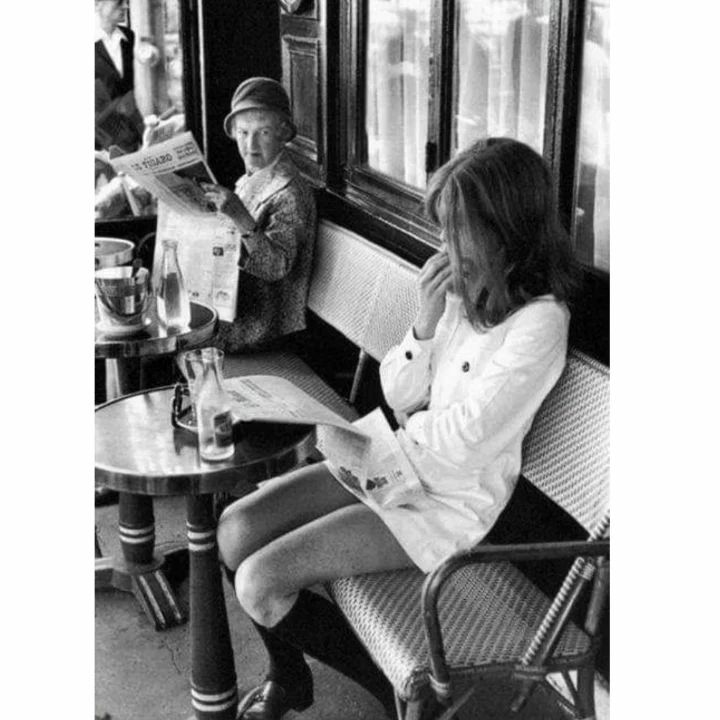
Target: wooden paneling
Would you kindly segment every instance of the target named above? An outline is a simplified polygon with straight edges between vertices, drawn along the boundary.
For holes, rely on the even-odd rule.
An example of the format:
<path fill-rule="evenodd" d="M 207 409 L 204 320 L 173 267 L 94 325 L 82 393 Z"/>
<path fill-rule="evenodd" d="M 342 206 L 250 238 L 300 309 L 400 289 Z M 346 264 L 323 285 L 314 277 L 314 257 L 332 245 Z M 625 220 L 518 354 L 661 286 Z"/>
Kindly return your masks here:
<path fill-rule="evenodd" d="M 328 116 L 327 107 L 327 44 L 326 7 L 325 0 L 307 0 L 294 14 L 280 10 L 280 33 L 282 64 L 282 82 L 288 93 L 294 118 L 298 131 L 296 138 L 290 143 L 289 148 L 294 159 L 307 178 L 315 185 L 320 186 L 326 183 L 328 170 L 327 159 Z"/>
<path fill-rule="evenodd" d="M 322 109 L 319 100 L 320 95 L 318 86 L 320 77 L 319 49 L 320 44 L 318 39 L 284 35 L 282 39 L 282 59 L 283 81 L 290 97 L 292 112 L 298 131 L 296 138 L 292 142 L 292 148 L 317 164 L 321 164 L 321 137 Z"/>

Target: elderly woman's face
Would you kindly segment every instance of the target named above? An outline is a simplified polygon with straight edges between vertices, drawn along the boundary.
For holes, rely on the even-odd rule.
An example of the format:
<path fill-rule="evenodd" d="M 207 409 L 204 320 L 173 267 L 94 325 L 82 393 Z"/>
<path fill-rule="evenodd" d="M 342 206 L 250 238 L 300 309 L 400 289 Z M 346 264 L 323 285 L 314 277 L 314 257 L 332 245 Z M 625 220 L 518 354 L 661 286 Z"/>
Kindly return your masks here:
<path fill-rule="evenodd" d="M 234 119 L 234 134 L 238 147 L 239 152 L 245 164 L 246 172 L 251 173 L 266 167 L 272 163 L 285 144 L 285 135 L 281 119 L 273 112 L 253 110 L 248 110 L 238 114 Z"/>

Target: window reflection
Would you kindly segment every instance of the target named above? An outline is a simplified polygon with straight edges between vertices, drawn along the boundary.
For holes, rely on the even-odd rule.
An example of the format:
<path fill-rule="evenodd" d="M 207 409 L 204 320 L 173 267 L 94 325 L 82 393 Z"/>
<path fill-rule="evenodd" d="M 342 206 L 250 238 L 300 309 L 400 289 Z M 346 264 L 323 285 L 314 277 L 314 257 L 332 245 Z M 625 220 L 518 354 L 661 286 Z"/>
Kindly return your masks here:
<path fill-rule="evenodd" d="M 609 271 L 609 118 L 610 114 L 609 99 L 609 0 L 590 0 L 586 10 L 585 34 L 583 50 L 581 85 L 580 126 L 578 142 L 578 163 L 576 172 L 574 237 L 578 259 L 588 264 Z"/>
<path fill-rule="evenodd" d="M 103 219 L 137 215 L 156 214 L 155 200 L 139 189 L 130 179 L 117 176 L 108 162 L 111 157 L 140 149 L 141 145 L 160 140 L 184 127 L 184 108 L 182 88 L 182 50 L 180 40 L 180 0 L 95 0 L 95 166 L 96 218 Z"/>
<path fill-rule="evenodd" d="M 544 124 L 546 79 L 548 50 L 550 0 L 459 0 L 456 27 L 457 56 L 455 66 L 454 119 L 453 148 L 457 152 L 483 136 L 507 136 L 523 141 L 542 154 Z"/>
<path fill-rule="evenodd" d="M 368 150 L 368 166 L 416 187 L 424 187 L 426 183 L 425 168 L 425 148 L 427 140 L 428 105 L 428 69 L 430 26 L 429 3 L 415 0 L 369 0 L 368 5 L 368 27 L 366 97 L 366 127 Z"/>

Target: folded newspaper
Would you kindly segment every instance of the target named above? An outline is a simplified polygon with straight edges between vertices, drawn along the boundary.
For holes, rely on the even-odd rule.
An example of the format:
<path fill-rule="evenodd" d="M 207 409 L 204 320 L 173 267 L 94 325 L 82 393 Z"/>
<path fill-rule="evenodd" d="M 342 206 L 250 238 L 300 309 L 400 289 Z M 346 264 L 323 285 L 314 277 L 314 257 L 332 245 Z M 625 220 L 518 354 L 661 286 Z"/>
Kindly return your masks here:
<path fill-rule="evenodd" d="M 217 311 L 220 319 L 231 322 L 235 319 L 238 290 L 238 262 L 240 255 L 240 238 L 237 229 L 229 219 L 217 213 L 207 201 L 200 183 L 205 182 L 216 183 L 215 178 L 191 133 L 184 132 L 162 142 L 151 145 L 133 153 L 114 158 L 111 163 L 116 172 L 126 174 L 146 190 L 158 198 L 158 218 L 153 266 L 153 285 L 157 287 L 163 239 L 173 239 L 178 241 L 178 259 L 190 300 L 212 305 Z"/>
<path fill-rule="evenodd" d="M 269 375 L 228 378 L 224 383 L 230 397 L 233 415 L 239 420 L 296 423 L 317 425 L 317 446 L 332 466 L 338 479 L 355 495 L 383 507 L 391 507 L 411 502 L 423 495 L 423 489 L 415 471 L 399 444 L 380 407 L 352 424 L 283 377 Z"/>

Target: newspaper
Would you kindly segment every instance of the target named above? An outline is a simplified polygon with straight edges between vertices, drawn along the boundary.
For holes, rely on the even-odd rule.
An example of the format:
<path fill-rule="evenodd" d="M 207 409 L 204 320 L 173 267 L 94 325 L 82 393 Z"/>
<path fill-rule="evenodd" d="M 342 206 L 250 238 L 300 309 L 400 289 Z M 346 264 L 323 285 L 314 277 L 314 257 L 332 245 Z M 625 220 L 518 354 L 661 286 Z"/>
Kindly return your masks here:
<path fill-rule="evenodd" d="M 184 132 L 162 142 L 145 147 L 135 152 L 114 158 L 110 162 L 116 172 L 126 174 L 142 187 L 174 210 L 185 215 L 200 217 L 215 216 L 215 209 L 207 200 L 199 183 L 206 182 L 217 183 L 191 132 Z"/>
<path fill-rule="evenodd" d="M 157 288 L 161 269 L 162 242 L 165 238 L 178 240 L 178 260 L 190 300 L 208 304 L 215 308 L 220 319 L 229 322 L 235 320 L 238 289 L 238 265 L 241 242 L 237 228 L 229 219 L 217 213 L 215 209 L 206 199 L 200 182 L 217 183 L 191 132 L 183 132 L 161 142 L 147 146 L 136 152 L 114 158 L 110 162 L 116 172 L 125 174 L 158 199 L 158 217 L 153 265 L 153 286 Z"/>
<path fill-rule="evenodd" d="M 249 375 L 224 379 L 223 384 L 230 398 L 233 415 L 240 421 L 262 421 L 286 423 L 329 425 L 337 426 L 354 435 L 363 436 L 363 432 L 352 424 L 283 377 L 272 375 Z"/>
<path fill-rule="evenodd" d="M 400 445 L 380 408 L 376 409 L 353 423 L 355 431 L 360 431 L 362 435 L 351 434 L 345 428 L 334 426 L 319 427 L 317 446 L 333 467 L 337 478 L 354 494 L 383 508 L 409 504 L 425 495 L 421 483 L 412 465 Z"/>
<path fill-rule="evenodd" d="M 225 379 L 224 383 L 231 400 L 231 409 L 236 420 L 284 422 L 317 425 L 317 446 L 333 467 L 338 478 L 351 492 L 382 507 L 391 507 L 410 502 L 423 494 L 422 486 L 410 462 L 400 446 L 380 407 L 352 424 L 283 377 L 268 375 L 255 375 Z"/>
<path fill-rule="evenodd" d="M 162 239 L 174 239 L 178 241 L 177 255 L 185 286 L 190 300 L 213 306 L 221 320 L 231 322 L 235 319 L 238 290 L 238 262 L 240 258 L 240 238 L 237 229 L 231 221 L 214 213 L 209 216 L 190 216 L 176 211 L 164 203 L 159 203 L 155 247 L 153 261 L 153 287 L 157 287 L 161 267 Z"/>

